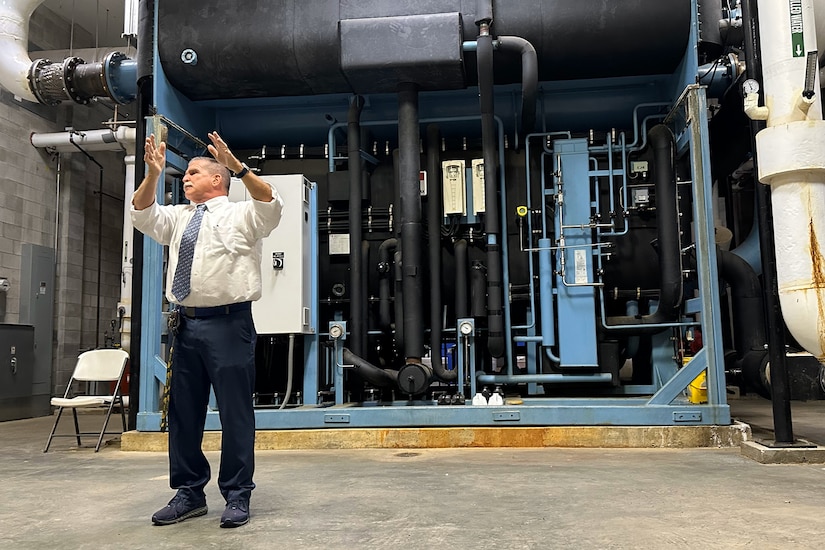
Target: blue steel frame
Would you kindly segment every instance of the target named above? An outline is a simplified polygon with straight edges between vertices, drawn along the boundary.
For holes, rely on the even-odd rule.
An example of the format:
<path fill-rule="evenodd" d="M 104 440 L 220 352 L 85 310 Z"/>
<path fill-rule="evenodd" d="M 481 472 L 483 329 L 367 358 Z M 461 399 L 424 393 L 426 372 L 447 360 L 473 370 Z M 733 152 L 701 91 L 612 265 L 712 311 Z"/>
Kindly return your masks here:
<path fill-rule="evenodd" d="M 671 114 L 687 113 L 678 132 L 680 153 L 690 154 L 699 286 L 699 297 L 691 301 L 692 311 L 698 312 L 705 346 L 683 367 L 646 397 L 529 398 L 519 405 L 495 407 L 459 406 L 437 406 L 433 403 L 396 402 L 386 406 L 361 406 L 336 399 L 337 404 L 327 408 L 310 402 L 319 390 L 319 377 L 329 366 L 319 350 L 321 338 L 330 338 L 326 333 L 306 337 L 302 407 L 283 410 L 256 409 L 257 429 L 333 428 L 338 427 L 479 426 L 616 425 L 702 425 L 730 423 L 730 412 L 726 400 L 720 317 L 714 306 L 719 300 L 714 238 L 705 89 L 694 85 L 698 64 L 696 49 L 698 39 L 697 0 L 691 0 L 693 13 L 691 38 L 682 64 L 672 77 L 654 76 L 646 83 L 638 78 L 625 80 L 639 92 L 634 104 L 671 99 L 668 103 L 677 105 Z M 145 237 L 144 248 L 140 396 L 137 430 L 158 431 L 160 423 L 159 398 L 166 371 L 162 343 L 162 247 Z M 228 121 L 243 112 L 247 121 L 270 115 L 271 122 L 284 114 L 281 102 L 230 100 L 193 103 L 168 85 L 155 47 L 154 93 L 157 113 L 198 137 L 215 128 L 229 132 Z M 544 346 L 554 345 L 554 334 L 536 334 L 535 311 L 529 309 L 527 324 L 512 327 L 508 316 L 506 326 L 509 358 L 513 343 L 524 346 L 530 374 L 519 378 L 529 383 L 532 394 L 536 388 L 535 358 Z M 542 85 L 540 107 L 543 129 L 547 133 L 545 105 L 556 93 L 575 95 L 578 85 L 597 86 L 600 81 L 585 83 L 551 83 Z M 708 404 L 690 404 L 684 396 L 687 386 L 706 369 L 708 382 Z M 455 117 L 477 118 L 466 111 L 466 105 L 473 103 L 473 90 L 457 98 Z M 460 365 L 476 353 L 472 333 L 466 351 L 459 345 L 458 356 Z M 540 270 L 553 272 L 549 253 L 539 253 Z M 208 412 L 206 430 L 220 429 L 216 412 Z M 470 388 L 474 394 L 483 377 L 470 372 Z M 313 264 L 313 303 L 317 304 L 317 262 Z M 321 103 L 346 105 L 345 97 L 322 98 Z M 617 81 L 604 83 L 606 99 L 617 90 Z M 317 211 L 313 186 L 312 228 L 317 228 Z M 312 255 L 317 258 L 317 230 L 312 230 Z M 147 119 L 147 133 L 154 132 L 158 117 Z M 183 159 L 172 157 L 169 162 L 179 169 L 186 164 Z M 502 196 L 506 196 L 503 165 L 501 161 Z M 317 308 L 313 308 L 313 327 L 319 327 Z M 512 90 L 504 90 L 505 104 L 511 103 Z M 616 100 L 625 107 L 631 91 Z M 540 240 L 539 248 L 550 247 L 549 239 Z M 444 102 L 443 94 L 433 94 L 434 101 Z M 375 124 L 381 124 L 382 113 L 377 111 Z M 507 205 L 502 201 L 502 213 L 507 220 Z M 302 97 L 300 104 L 305 114 L 307 101 Z M 387 98 L 374 97 L 375 106 Z M 513 329 L 525 331 L 514 338 Z M 499 134 L 499 151 L 504 148 Z M 164 200 L 160 190 L 158 200 Z"/>

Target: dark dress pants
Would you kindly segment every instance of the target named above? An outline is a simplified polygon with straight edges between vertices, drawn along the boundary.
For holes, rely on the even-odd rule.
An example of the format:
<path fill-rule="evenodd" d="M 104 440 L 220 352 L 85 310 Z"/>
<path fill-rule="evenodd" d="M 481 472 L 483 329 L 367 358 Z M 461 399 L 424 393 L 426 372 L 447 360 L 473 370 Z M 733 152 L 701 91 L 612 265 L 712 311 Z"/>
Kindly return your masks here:
<path fill-rule="evenodd" d="M 227 501 L 235 499 L 248 500 L 253 489 L 255 423 L 252 398 L 255 378 L 254 352 L 256 336 L 251 311 L 245 310 L 232 313 L 199 318 L 181 317 L 180 329 L 174 344 L 172 364 L 172 377 L 168 415 L 169 435 L 170 486 L 199 500 L 210 477 L 210 466 L 201 449 L 209 395 L 210 384 L 214 388 L 222 430 L 221 456 L 218 483 L 221 493 Z"/>

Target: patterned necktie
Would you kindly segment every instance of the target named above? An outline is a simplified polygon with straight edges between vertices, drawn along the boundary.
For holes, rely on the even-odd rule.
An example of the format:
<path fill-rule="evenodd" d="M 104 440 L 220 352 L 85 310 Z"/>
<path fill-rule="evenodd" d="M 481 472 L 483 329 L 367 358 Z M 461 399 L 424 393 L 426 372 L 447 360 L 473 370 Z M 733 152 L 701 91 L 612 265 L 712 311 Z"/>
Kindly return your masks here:
<path fill-rule="evenodd" d="M 206 208 L 206 204 L 198 204 L 193 216 L 185 229 L 181 239 L 178 257 L 178 262 L 173 281 L 172 289 L 172 293 L 179 302 L 183 300 L 191 293 L 191 287 L 190 280 L 195 246 L 203 217 L 203 213 Z"/>

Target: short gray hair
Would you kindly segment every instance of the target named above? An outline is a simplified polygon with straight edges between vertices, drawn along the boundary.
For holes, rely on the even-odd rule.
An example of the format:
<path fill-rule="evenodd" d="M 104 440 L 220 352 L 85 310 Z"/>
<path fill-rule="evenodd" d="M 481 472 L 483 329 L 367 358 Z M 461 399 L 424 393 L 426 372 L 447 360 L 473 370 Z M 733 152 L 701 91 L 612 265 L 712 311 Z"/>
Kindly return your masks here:
<path fill-rule="evenodd" d="M 231 174 L 230 170 L 215 159 L 211 157 L 205 157 L 204 156 L 191 158 L 190 162 L 199 161 L 203 161 L 209 167 L 208 170 L 210 174 L 216 174 L 220 175 L 225 183 L 225 187 L 228 194 L 231 180 Z"/>

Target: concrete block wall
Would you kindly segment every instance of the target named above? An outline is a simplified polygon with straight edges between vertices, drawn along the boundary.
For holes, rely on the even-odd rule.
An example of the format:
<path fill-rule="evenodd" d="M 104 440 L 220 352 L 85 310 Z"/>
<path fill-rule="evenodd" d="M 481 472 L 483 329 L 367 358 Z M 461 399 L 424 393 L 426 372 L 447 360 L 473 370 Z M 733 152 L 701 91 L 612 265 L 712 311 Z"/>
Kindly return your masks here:
<path fill-rule="evenodd" d="M 96 152 L 90 153 L 103 168 L 103 189 L 100 193 L 100 168 L 81 152 L 56 154 L 34 148 L 28 139 L 32 132 L 61 132 L 70 127 L 78 131 L 105 128 L 104 123 L 114 118 L 112 107 L 104 102 L 84 106 L 67 103 L 54 107 L 36 104 L 14 98 L 9 92 L 0 89 L 0 277 L 7 277 L 11 283 L 5 316 L 0 322 L 18 323 L 20 310 L 21 250 L 23 243 L 32 243 L 56 250 L 52 394 L 63 394 L 79 352 L 106 344 L 103 331 L 111 332 L 110 321 L 115 318 L 120 289 L 122 219 L 125 169 L 122 152 Z M 94 36 L 41 6 L 34 12 L 29 25 L 29 51 L 95 47 Z M 118 113 L 119 120 L 134 120 L 134 112 L 127 106 Z"/>

